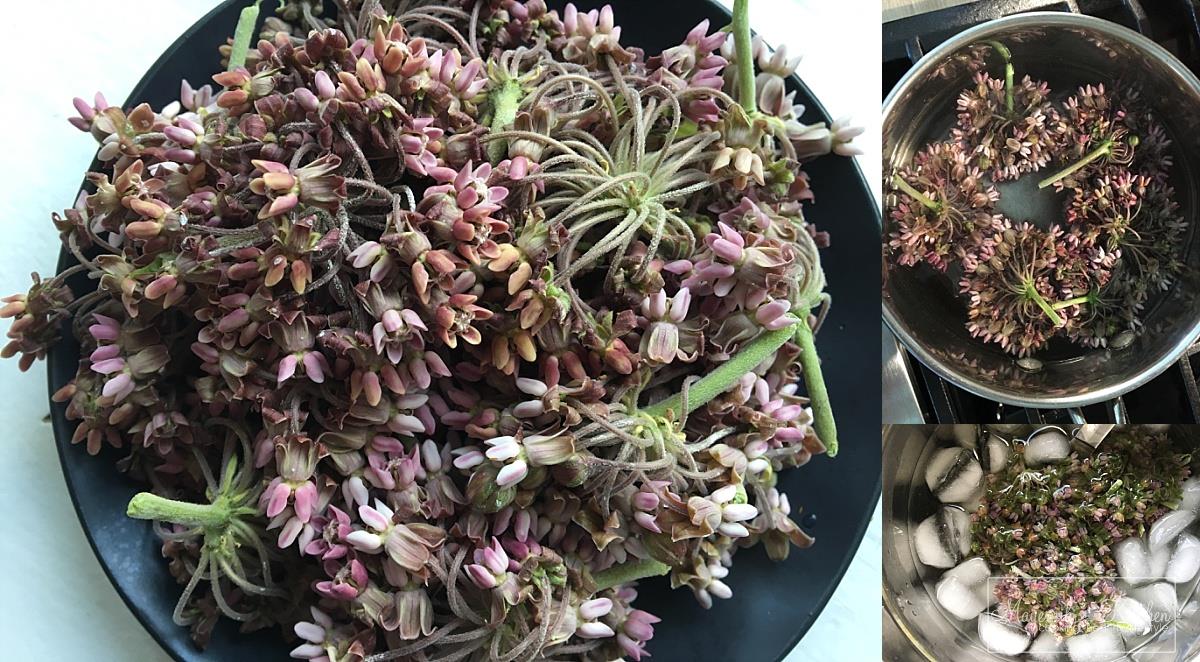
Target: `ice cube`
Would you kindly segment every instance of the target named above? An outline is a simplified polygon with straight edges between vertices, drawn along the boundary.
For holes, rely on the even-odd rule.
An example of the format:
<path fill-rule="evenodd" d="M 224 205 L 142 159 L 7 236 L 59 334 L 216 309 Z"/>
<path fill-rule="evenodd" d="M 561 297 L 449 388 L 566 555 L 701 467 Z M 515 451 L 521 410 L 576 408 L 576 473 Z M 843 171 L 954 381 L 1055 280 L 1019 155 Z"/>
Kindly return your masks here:
<path fill-rule="evenodd" d="M 1029 647 L 1031 640 L 1030 636 L 1021 628 L 1006 621 L 990 613 L 985 613 L 978 618 L 978 636 L 987 651 L 1004 655 L 1014 656 L 1021 654 Z"/>
<path fill-rule="evenodd" d="M 1116 600 L 1109 619 L 1117 624 L 1122 635 L 1126 640 L 1149 633 L 1152 625 L 1151 616 L 1146 607 L 1135 599 L 1128 596 L 1122 596 Z"/>
<path fill-rule="evenodd" d="M 1056 635 L 1047 630 L 1040 633 L 1038 637 L 1034 639 L 1027 652 L 1030 657 L 1037 662 L 1058 662 L 1064 659 L 1064 648 L 1063 641 L 1059 639 Z"/>
<path fill-rule="evenodd" d="M 1165 576 L 1174 546 L 1168 545 L 1159 548 L 1149 549 L 1149 569 L 1148 580 L 1160 580 Z"/>
<path fill-rule="evenodd" d="M 935 427 L 935 437 L 947 441 L 952 441 L 962 447 L 970 449 L 974 449 L 976 445 L 976 441 L 978 434 L 978 426 L 974 424 L 955 424 L 951 425 L 942 425 Z"/>
<path fill-rule="evenodd" d="M 1177 507 L 1177 510 L 1188 510 L 1194 512 L 1200 511 L 1200 478 L 1190 478 L 1182 482 L 1182 497 L 1180 503 Z"/>
<path fill-rule="evenodd" d="M 1066 646 L 1071 662 L 1108 662 L 1122 658 L 1126 653 L 1121 636 L 1114 626 L 1105 626 L 1087 634 L 1073 636 L 1066 639 Z"/>
<path fill-rule="evenodd" d="M 983 503 L 984 498 L 987 494 L 987 489 L 985 484 L 981 482 L 979 486 L 964 500 L 957 502 L 967 513 L 975 513 Z"/>
<path fill-rule="evenodd" d="M 935 595 L 938 602 L 944 609 L 956 618 L 966 621 L 974 618 L 986 609 L 987 604 L 976 588 L 952 576 L 943 576 L 936 586 Z"/>
<path fill-rule="evenodd" d="M 1188 582 L 1195 577 L 1200 568 L 1200 539 L 1188 533 L 1184 533 L 1179 538 L 1172 551 L 1163 576 L 1170 582 L 1177 584 Z"/>
<path fill-rule="evenodd" d="M 1164 582 L 1157 582 L 1143 587 L 1130 589 L 1129 595 L 1140 602 L 1147 610 L 1154 621 L 1161 622 L 1174 620 L 1178 613 L 1179 607 L 1176 589 L 1174 585 Z"/>
<path fill-rule="evenodd" d="M 1031 436 L 1025 443 L 1025 463 L 1030 466 L 1037 466 L 1059 462 L 1066 459 L 1070 453 L 1070 441 L 1065 433 L 1055 428 L 1047 428 Z"/>
<path fill-rule="evenodd" d="M 1009 436 L 1018 435 L 1027 428 L 1027 424 L 998 424 L 990 424 L 986 426 L 986 429 L 994 433 L 1004 436 Z"/>
<path fill-rule="evenodd" d="M 968 500 L 982 482 L 983 471 L 971 450 L 958 448 L 947 448 L 936 451 L 928 463 L 925 474 L 927 485 L 939 500 L 945 503 L 954 503 Z"/>
<path fill-rule="evenodd" d="M 995 603 L 994 587 L 989 581 L 991 574 L 987 564 L 981 557 L 974 557 L 964 561 L 957 566 L 947 571 L 943 576 L 943 581 L 947 578 L 954 578 L 974 591 L 984 606 L 981 610 Z"/>
<path fill-rule="evenodd" d="M 1151 581 L 1151 560 L 1144 540 L 1140 538 L 1129 537 L 1114 545 L 1113 552 L 1119 575 L 1133 587 Z"/>
<path fill-rule="evenodd" d="M 918 558 L 926 565 L 939 568 L 950 568 L 957 564 L 970 550 L 969 517 L 962 509 L 946 506 L 920 523 L 913 536 Z"/>
<path fill-rule="evenodd" d="M 1148 542 L 1151 549 L 1163 547 L 1174 541 L 1185 529 L 1193 523 L 1196 518 L 1196 513 L 1189 510 L 1176 510 L 1168 513 L 1159 518 L 1151 527 L 1148 538 Z"/>
<path fill-rule="evenodd" d="M 997 473 L 1004 470 L 1007 465 L 1011 450 L 1008 444 L 1001 438 L 989 432 L 982 435 L 978 451 L 978 455 L 982 469 L 988 473 Z"/>
<path fill-rule="evenodd" d="M 990 569 L 986 562 L 980 557 L 973 557 L 964 561 L 958 565 L 944 573 L 943 577 L 950 577 L 955 578 L 967 585 L 972 587 L 985 582 L 990 575 Z"/>

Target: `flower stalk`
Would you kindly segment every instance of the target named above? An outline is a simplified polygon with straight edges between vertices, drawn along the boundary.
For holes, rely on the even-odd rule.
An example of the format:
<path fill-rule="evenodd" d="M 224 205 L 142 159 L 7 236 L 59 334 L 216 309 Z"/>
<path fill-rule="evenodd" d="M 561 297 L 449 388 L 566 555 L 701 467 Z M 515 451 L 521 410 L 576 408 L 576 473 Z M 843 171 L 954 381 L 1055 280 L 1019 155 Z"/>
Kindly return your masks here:
<path fill-rule="evenodd" d="M 1024 294 L 1026 298 L 1032 301 L 1042 310 L 1055 326 L 1062 326 L 1066 321 L 1059 315 L 1054 306 L 1050 305 L 1041 295 L 1032 281 L 1027 280 L 1024 284 Z"/>
<path fill-rule="evenodd" d="M 246 7 L 241 11 L 235 31 L 229 58 L 228 72 L 244 66 L 251 41 L 254 35 L 260 9 L 261 0 L 256 0 L 253 4 Z"/>
<path fill-rule="evenodd" d="M 795 326 L 795 339 L 801 349 L 800 359 L 806 388 L 814 418 L 814 429 L 818 437 L 825 446 L 828 457 L 836 457 L 838 450 L 837 428 L 823 375 L 813 332 L 805 319 Z"/>
<path fill-rule="evenodd" d="M 695 382 L 688 390 L 687 410 L 683 410 L 683 394 L 677 394 L 640 410 L 645 416 L 654 417 L 667 416 L 670 412 L 677 419 L 698 409 L 716 397 L 726 392 L 742 377 L 775 353 L 784 344 L 791 339 L 798 324 L 794 324 L 777 330 L 764 332 L 745 346 L 730 359 L 704 377 Z"/>
<path fill-rule="evenodd" d="M 1038 189 L 1044 189 L 1070 176 L 1098 159 L 1111 155 L 1115 144 L 1114 140 L 1110 139 L 1104 141 L 1098 146 L 1079 160 L 1054 174 L 1040 181 L 1038 185 Z"/>
<path fill-rule="evenodd" d="M 489 94 L 492 107 L 492 114 L 489 126 L 492 132 L 499 132 L 511 127 L 516 117 L 523 94 L 522 86 L 516 78 L 509 77 Z M 495 164 L 503 159 L 508 144 L 507 140 L 499 139 L 489 143 L 487 147 L 489 160 Z"/>
<path fill-rule="evenodd" d="M 219 528 L 228 525 L 235 515 L 227 499 L 221 498 L 210 504 L 195 503 L 173 500 L 148 492 L 142 492 L 135 495 L 130 501 L 127 507 L 127 516 L 135 519 L 165 521 L 190 527 Z"/>
<path fill-rule="evenodd" d="M 607 569 L 594 574 L 593 578 L 598 592 L 620 585 L 646 578 L 666 575 L 672 569 L 668 565 L 652 558 L 647 559 L 634 559 L 622 564 L 615 565 Z"/>
<path fill-rule="evenodd" d="M 1011 119 L 1014 109 L 1014 97 L 1013 93 L 1015 72 L 1011 59 L 1011 51 L 1003 44 L 997 41 L 989 41 L 988 43 L 1003 59 L 1005 63 L 1005 105 L 1006 113 Z"/>
<path fill-rule="evenodd" d="M 937 212 L 941 211 L 941 205 L 918 190 L 907 182 L 898 174 L 893 177 L 893 184 L 905 193 L 932 211 Z"/>
<path fill-rule="evenodd" d="M 732 26 L 738 70 L 738 101 L 748 115 L 752 116 L 757 112 L 756 89 L 756 81 L 751 30 L 749 20 L 749 0 L 735 0 L 733 12 L 733 21 Z"/>

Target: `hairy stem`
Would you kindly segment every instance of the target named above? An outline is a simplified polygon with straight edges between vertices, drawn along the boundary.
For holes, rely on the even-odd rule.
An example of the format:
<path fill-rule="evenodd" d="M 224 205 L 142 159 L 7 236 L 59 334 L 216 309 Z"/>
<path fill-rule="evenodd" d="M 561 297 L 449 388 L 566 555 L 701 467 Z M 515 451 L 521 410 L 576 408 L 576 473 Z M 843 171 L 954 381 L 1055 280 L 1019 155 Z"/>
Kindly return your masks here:
<path fill-rule="evenodd" d="M 919 202 L 926 207 L 933 211 L 938 212 L 941 210 L 941 205 L 919 191 L 914 187 L 909 184 L 897 174 L 893 179 L 893 184 L 903 192 Z"/>
<path fill-rule="evenodd" d="M 814 418 L 814 429 L 818 437 L 825 446 L 828 457 L 836 457 L 838 449 L 837 429 L 821 367 L 813 333 L 806 320 L 802 320 L 799 324 L 795 325 L 795 339 L 801 349 L 800 357 L 806 388 Z M 807 312 L 803 317 L 807 318 Z"/>
<path fill-rule="evenodd" d="M 670 411 L 677 421 L 684 415 L 694 411 L 719 395 L 726 392 L 743 376 L 771 356 L 796 333 L 796 324 L 776 330 L 765 332 L 743 347 L 728 361 L 691 385 L 688 391 L 687 412 L 683 411 L 683 401 L 682 394 L 677 394 L 640 410 L 643 414 L 653 417 L 665 416 Z"/>
<path fill-rule="evenodd" d="M 222 498 L 211 504 L 202 504 L 178 501 L 165 498 L 149 492 L 142 492 L 135 495 L 128 504 L 127 515 L 136 519 L 166 521 L 186 526 L 197 526 L 207 528 L 224 526 L 233 518 L 233 511 Z"/>
<path fill-rule="evenodd" d="M 1078 161 L 1055 174 L 1039 182 L 1038 189 L 1044 189 L 1082 169 L 1093 161 L 1111 154 L 1114 146 L 1114 141 L 1110 139 L 1105 141 Z"/>
<path fill-rule="evenodd" d="M 613 587 L 646 578 L 664 575 L 670 571 L 670 566 L 654 559 L 635 559 L 622 564 L 616 565 L 597 573 L 593 577 L 598 591 L 602 591 Z"/>
<path fill-rule="evenodd" d="M 240 67 L 244 66 L 251 41 L 254 35 L 256 25 L 260 10 L 261 0 L 255 0 L 254 4 L 246 7 L 241 11 L 235 31 L 229 58 L 228 71 L 232 71 Z"/>
<path fill-rule="evenodd" d="M 513 78 L 507 78 L 503 84 L 489 93 L 492 109 L 492 115 L 489 127 L 492 132 L 502 131 L 511 126 L 515 120 L 523 92 L 520 82 Z M 489 160 L 494 163 L 499 162 L 505 156 L 507 145 L 507 140 L 497 140 L 488 144 L 487 148 Z"/>
<path fill-rule="evenodd" d="M 756 88 L 752 40 L 749 19 L 749 0 L 735 0 L 733 12 L 732 32 L 734 37 L 738 71 L 739 95 L 739 103 L 748 114 L 752 115 L 757 112 L 756 97 Z"/>

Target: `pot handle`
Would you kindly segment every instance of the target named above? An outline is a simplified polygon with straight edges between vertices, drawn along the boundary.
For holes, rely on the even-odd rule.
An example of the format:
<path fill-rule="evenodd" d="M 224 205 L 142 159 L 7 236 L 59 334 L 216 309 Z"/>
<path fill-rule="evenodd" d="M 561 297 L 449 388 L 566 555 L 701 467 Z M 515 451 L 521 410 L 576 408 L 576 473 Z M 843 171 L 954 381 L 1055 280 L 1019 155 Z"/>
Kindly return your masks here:
<path fill-rule="evenodd" d="M 1122 397 L 1119 396 L 1104 403 L 1107 414 L 1107 422 L 1118 424 L 1128 424 L 1128 417 L 1124 402 Z M 1069 408 L 1067 411 L 1073 423 L 1078 424 L 1083 424 L 1096 421 L 1087 421 L 1081 408 Z"/>

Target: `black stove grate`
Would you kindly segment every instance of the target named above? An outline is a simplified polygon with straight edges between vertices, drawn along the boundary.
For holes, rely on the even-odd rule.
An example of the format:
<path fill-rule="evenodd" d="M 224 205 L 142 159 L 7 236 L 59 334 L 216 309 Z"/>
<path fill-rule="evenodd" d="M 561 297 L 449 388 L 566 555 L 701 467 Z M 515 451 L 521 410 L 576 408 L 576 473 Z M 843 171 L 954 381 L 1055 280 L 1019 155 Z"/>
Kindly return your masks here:
<path fill-rule="evenodd" d="M 981 0 L 972 3 L 894 20 L 883 25 L 883 92 L 884 98 L 909 69 L 928 50 L 964 30 L 987 21 L 1017 13 L 1036 11 L 1056 11 L 1081 13 L 1109 20 L 1144 34 L 1171 51 L 1194 72 L 1200 75 L 1200 0 Z M 925 420 L 931 423 L 980 422 L 1048 423 L 1141 421 L 1145 422 L 1200 423 L 1200 384 L 1196 378 L 1200 365 L 1200 341 L 1181 358 L 1177 366 L 1116 401 L 1075 410 L 1042 410 L 1007 406 L 975 396 L 945 381 L 910 355 L 907 361 L 913 372 L 911 380 Z"/>

